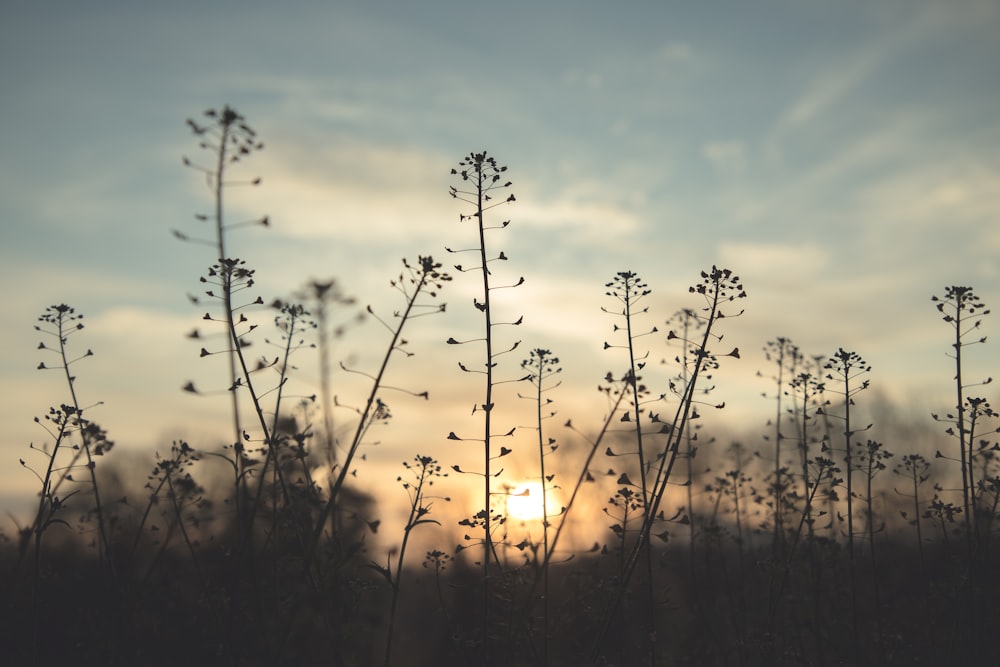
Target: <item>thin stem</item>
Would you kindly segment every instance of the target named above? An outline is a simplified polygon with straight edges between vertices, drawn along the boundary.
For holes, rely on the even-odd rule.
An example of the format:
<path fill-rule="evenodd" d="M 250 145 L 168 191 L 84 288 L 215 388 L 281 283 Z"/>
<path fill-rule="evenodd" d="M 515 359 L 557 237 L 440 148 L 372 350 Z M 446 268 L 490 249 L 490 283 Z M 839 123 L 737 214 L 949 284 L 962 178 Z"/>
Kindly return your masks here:
<path fill-rule="evenodd" d="M 479 245 L 483 290 L 483 302 L 482 309 L 485 319 L 485 347 L 486 367 L 484 413 L 484 487 L 483 491 L 484 505 L 484 546 L 482 596 L 482 606 L 483 622 L 482 631 L 483 653 L 483 665 L 489 664 L 490 590 L 490 553 L 494 551 L 491 530 L 492 526 L 490 505 L 491 501 L 491 431 L 493 404 L 493 372 L 494 368 L 493 357 L 492 314 L 490 299 L 490 274 L 487 262 L 484 222 L 484 175 L 481 160 L 476 163 L 476 209 L 475 216 L 478 227 Z"/>
<path fill-rule="evenodd" d="M 237 333 L 232 301 L 231 272 L 223 272 L 224 285 L 222 293 L 224 315 L 232 351 L 226 355 L 227 359 L 231 389 L 230 394 L 234 438 L 233 444 L 236 457 L 235 498 L 238 530 L 240 537 L 239 543 L 242 548 L 245 528 L 243 518 L 244 497 L 246 480 L 245 471 L 245 459 L 238 397 L 236 389 L 237 363 L 236 356 L 242 344 Z M 218 146 L 216 168 L 214 178 L 214 192 L 217 258 L 223 266 L 227 258 L 226 239 L 224 220 L 224 179 L 228 156 L 227 152 L 232 124 L 236 119 L 235 113 L 227 107 L 223 111 L 220 121 L 221 135 Z"/>
<path fill-rule="evenodd" d="M 422 291 L 429 281 L 440 276 L 435 270 L 439 265 L 434 264 L 430 258 L 421 258 L 422 264 L 416 284 L 407 301 L 405 308 L 399 317 L 399 324 L 392 333 L 391 339 L 374 379 L 364 406 L 360 413 L 359 420 L 343 463 L 340 467 L 337 479 L 330 490 L 330 496 L 319 516 L 313 529 L 304 560 L 303 571 L 308 573 L 323 531 L 336 505 L 339 494 L 344 484 L 363 437 L 370 425 L 373 411 L 380 403 L 377 396 L 382 387 L 383 379 L 393 353 L 399 346 L 403 329 L 411 314 Z"/>

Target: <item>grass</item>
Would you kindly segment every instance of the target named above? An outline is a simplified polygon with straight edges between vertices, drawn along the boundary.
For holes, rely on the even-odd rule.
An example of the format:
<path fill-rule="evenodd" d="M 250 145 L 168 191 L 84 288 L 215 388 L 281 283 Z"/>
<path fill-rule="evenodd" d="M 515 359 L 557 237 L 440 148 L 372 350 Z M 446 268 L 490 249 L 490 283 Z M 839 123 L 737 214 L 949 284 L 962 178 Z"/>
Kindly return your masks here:
<path fill-rule="evenodd" d="M 265 301 L 248 259 L 227 257 L 228 235 L 270 222 L 228 223 L 224 197 L 230 188 L 260 183 L 230 180 L 263 145 L 242 116 L 226 106 L 188 124 L 211 159 L 206 175 L 213 213 L 196 216 L 212 238 L 176 231 L 176 237 L 213 250 L 196 299 L 204 329 L 194 331 L 192 363 L 215 368 L 216 377 L 187 384 L 188 393 L 227 397 L 219 417 L 234 438 L 222 444 L 175 439 L 136 473 L 104 427 L 92 422 L 92 404 L 77 395 L 77 374 L 95 372 L 81 313 L 65 303 L 46 308 L 38 322 L 40 370 L 59 373 L 62 397 L 38 421 L 45 442 L 28 446 L 20 466 L 39 483 L 34 515 L 0 536 L 1 644 L 5 664 L 167 665 L 192 660 L 222 665 L 451 665 L 674 664 L 739 665 L 933 664 L 984 661 L 994 655 L 989 630 L 1000 618 L 991 600 L 1000 592 L 993 539 L 1000 496 L 998 417 L 985 398 L 970 395 L 973 355 L 988 310 L 969 287 L 951 287 L 933 301 L 952 331 L 957 406 L 927 419 L 930 446 L 913 451 L 914 439 L 859 398 L 876 372 L 855 351 L 809 356 L 781 336 L 766 345 L 775 390 L 760 407 L 772 416 L 723 441 L 711 389 L 734 374 L 751 372 L 723 336 L 738 323 L 747 291 L 734 271 L 714 266 L 700 274 L 686 292 L 666 283 L 654 288 L 678 309 L 668 317 L 642 302 L 654 289 L 627 269 L 602 286 L 617 306 L 603 362 L 619 370 L 595 372 L 603 411 L 579 415 L 574 404 L 553 404 L 563 364 L 538 340 L 518 367 L 507 356 L 521 345 L 506 336 L 524 320 L 499 311 L 496 295 L 525 281 L 503 277 L 509 259 L 494 237 L 515 230 L 487 214 L 514 201 L 506 169 L 484 151 L 462 159 L 450 195 L 466 205 L 459 218 L 473 227 L 474 246 L 447 252 L 475 260 L 454 265 L 456 280 L 428 253 L 407 262 L 388 283 L 401 302 L 390 316 L 343 295 L 336 281 L 309 282 L 297 297 Z M 366 461 L 368 448 L 394 423 L 391 406 L 401 402 L 440 412 L 428 389 L 390 380 L 415 355 L 439 356 L 452 345 L 468 355 L 457 368 L 435 367 L 435 383 L 477 380 L 466 412 L 479 424 L 443 431 L 434 457 L 418 451 L 434 434 L 407 434 L 413 450 L 392 452 L 404 467 L 378 499 L 364 494 L 354 478 L 378 470 Z M 482 327 L 415 350 L 405 332 L 443 311 L 453 282 L 467 280 Z M 341 381 L 333 381 L 334 341 L 360 316 L 384 329 L 383 352 L 370 362 L 340 361 Z M 523 447 L 521 460 L 541 490 L 541 518 L 521 521 L 506 512 L 516 480 L 510 467 Z M 290 386 L 313 363 L 317 395 L 294 396 Z"/>

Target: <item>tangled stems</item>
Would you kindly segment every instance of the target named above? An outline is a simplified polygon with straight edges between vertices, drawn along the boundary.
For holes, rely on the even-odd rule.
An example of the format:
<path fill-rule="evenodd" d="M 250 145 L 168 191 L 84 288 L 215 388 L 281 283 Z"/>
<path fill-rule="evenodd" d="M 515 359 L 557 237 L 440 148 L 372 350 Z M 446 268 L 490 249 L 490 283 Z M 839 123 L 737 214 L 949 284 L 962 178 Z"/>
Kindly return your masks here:
<path fill-rule="evenodd" d="M 306 345 L 304 338 L 296 338 L 309 330 L 316 328 L 316 323 L 306 319 L 309 314 L 302 305 L 277 302 L 273 305 L 279 308 L 280 314 L 275 319 L 275 324 L 284 339 L 280 346 L 281 354 L 277 363 L 279 378 L 272 420 L 268 431 L 270 435 L 266 440 L 267 454 L 263 467 L 259 473 L 260 481 L 254 501 L 250 509 L 248 525 L 253 525 L 257 512 L 260 507 L 266 475 L 269 467 L 273 465 L 272 478 L 272 489 L 274 493 L 272 519 L 276 524 L 277 510 L 277 487 L 281 488 L 283 498 L 287 503 L 289 496 L 279 458 L 279 447 L 283 438 L 278 438 L 278 423 L 280 418 L 284 387 L 288 378 L 291 354 Z M 308 475 L 308 471 L 303 461 L 303 474 Z M 276 525 L 272 526 L 272 533 L 276 529 Z M 261 366 L 265 366 L 266 362 L 262 361 Z"/>
<path fill-rule="evenodd" d="M 787 370 L 794 378 L 801 357 L 796 346 L 788 338 L 779 337 L 767 343 L 764 349 L 766 361 L 773 361 L 777 367 L 776 383 L 774 429 L 774 482 L 773 489 L 775 506 L 774 513 L 774 546 L 776 550 L 783 546 L 784 538 L 784 507 L 787 483 L 784 479 L 788 472 L 782 465 L 782 441 L 785 439 L 781 429 L 784 412 L 782 408 L 782 399 L 785 394 L 784 375 Z"/>
<path fill-rule="evenodd" d="M 96 476 L 96 463 L 93 456 L 105 454 L 114 444 L 106 439 L 106 434 L 96 424 L 84 418 L 75 387 L 75 378 L 70 369 L 71 365 L 83 358 L 94 356 L 90 349 L 81 357 L 74 359 L 68 358 L 67 345 L 69 337 L 83 329 L 82 315 L 77 315 L 72 307 L 62 304 L 48 307 L 39 320 L 44 326 L 35 326 L 36 331 L 55 337 L 58 342 L 59 368 L 63 370 L 71 398 L 72 413 L 64 410 L 65 417 L 71 427 L 80 432 L 82 449 L 75 454 L 69 468 L 74 467 L 82 450 L 93 490 L 99 539 L 99 552 L 101 560 L 105 561 L 113 576 L 114 564 L 110 552 L 105 513 Z M 59 425 L 60 434 L 51 458 L 45 481 L 46 487 L 51 479 L 51 469 L 58 445 L 65 433 L 65 425 Z M 39 344 L 39 350 L 54 351 L 43 342 Z M 37 367 L 41 370 L 50 369 L 43 362 Z M 43 487 L 43 495 L 49 489 Z M 64 475 L 59 482 L 68 478 Z"/>
<path fill-rule="evenodd" d="M 983 317 L 991 312 L 969 286 L 948 286 L 943 296 L 932 296 L 932 301 L 945 322 L 951 326 L 954 332 L 953 344 L 955 368 L 956 413 L 942 420 L 936 415 L 932 415 L 935 420 L 952 423 L 954 427 L 947 431 L 959 439 L 960 459 L 962 470 L 962 487 L 964 520 L 968 554 L 971 562 L 973 551 L 973 543 L 975 503 L 973 460 L 973 436 L 967 425 L 967 404 L 964 391 L 971 386 L 964 383 L 963 352 L 969 345 L 986 342 L 985 336 L 969 341 L 968 336 L 980 329 Z M 983 382 L 975 384 L 986 384 L 990 382 L 989 378 Z"/>
<path fill-rule="evenodd" d="M 568 516 L 573 507 L 580 491 L 585 483 L 595 481 L 590 472 L 591 464 L 620 408 L 627 395 L 626 385 L 627 378 L 616 382 L 609 371 L 604 378 L 607 386 L 598 386 L 599 391 L 607 395 L 609 402 L 608 412 L 596 438 L 590 442 L 590 447 L 572 491 L 562 514 L 561 520 L 553 535 L 549 549 L 550 554 L 555 552 L 563 529 L 566 525 Z M 586 437 L 569 421 L 564 425 L 583 437 Z"/>
<path fill-rule="evenodd" d="M 257 140 L 256 132 L 246 123 L 244 117 L 228 106 L 220 110 L 210 109 L 203 113 L 209 122 L 204 126 L 191 119 L 186 120 L 193 134 L 200 139 L 198 147 L 214 154 L 215 166 L 211 169 L 198 166 L 186 157 L 183 158 L 184 165 L 205 174 L 214 202 L 214 240 L 210 242 L 195 240 L 213 246 L 221 266 L 224 285 L 221 296 L 223 303 L 223 317 L 228 329 L 232 352 L 227 355 L 230 381 L 237 382 L 237 366 L 241 343 L 237 330 L 231 290 L 233 264 L 239 260 L 228 259 L 226 242 L 228 229 L 240 224 L 227 225 L 224 218 L 224 188 L 235 183 L 226 181 L 226 171 L 228 167 L 254 152 L 263 149 L 263 144 Z M 237 392 L 232 391 L 231 402 L 237 470 L 237 511 L 239 515 L 242 504 L 242 496 L 246 490 L 245 462 L 242 430 Z M 183 240 L 193 240 L 185 234 L 175 231 L 174 235 Z M 209 216 L 200 214 L 195 218 L 205 222 Z M 258 177 L 248 183 L 254 186 L 261 184 Z M 258 222 L 266 227 L 269 223 L 266 217 Z"/>
<path fill-rule="evenodd" d="M 649 543 L 651 532 L 668 485 L 670 475 L 686 431 L 686 426 L 692 415 L 695 391 L 702 371 L 714 362 L 715 358 L 709 347 L 711 340 L 722 341 L 722 336 L 714 333 L 714 327 L 720 319 L 740 316 L 743 310 L 731 314 L 721 311 L 724 305 L 747 296 L 740 279 L 730 269 L 720 269 L 713 266 L 710 272 L 701 271 L 701 281 L 696 285 L 689 287 L 689 293 L 700 295 L 706 301 L 697 316 L 704 321 L 704 329 L 700 342 L 693 350 L 694 360 L 688 383 L 684 389 L 672 423 L 664 426 L 668 440 L 655 475 L 648 506 L 644 514 L 638 537 L 624 562 L 621 581 L 615 598 L 606 615 L 597 638 L 595 650 L 606 635 L 615 612 L 620 606 L 644 546 Z M 740 357 L 738 347 L 722 356 Z M 669 331 L 667 339 L 672 340 L 678 337 L 674 331 Z"/>
<path fill-rule="evenodd" d="M 101 456 L 113 447 L 104 430 L 86 418 L 79 402 L 71 366 L 81 359 L 94 356 L 90 348 L 80 357 L 70 358 L 68 354 L 68 339 L 83 329 L 83 316 L 67 305 L 59 304 L 47 308 L 34 329 L 59 341 L 55 350 L 41 341 L 37 349 L 58 354 L 59 366 L 47 366 L 43 361 L 37 366 L 39 370 L 62 369 L 71 397 L 71 405 L 63 404 L 58 410 L 51 409 L 45 419 L 53 425 L 54 431 L 45 426 L 54 440 L 52 451 L 46 453 L 48 460 L 44 476 L 36 475 L 43 484 L 39 494 L 39 505 L 31 530 L 34 535 L 34 569 L 32 577 L 33 607 L 33 649 L 36 662 L 41 648 L 41 549 L 43 533 L 54 524 L 69 525 L 65 520 L 57 517 L 66 500 L 78 492 L 74 490 L 60 499 L 57 491 L 66 480 L 74 481 L 71 473 L 83 455 L 93 491 L 94 507 L 98 528 L 98 551 L 101 564 L 106 567 L 112 578 L 116 577 L 115 563 L 111 552 L 104 508 L 96 475 L 95 456 Z M 68 439 L 73 431 L 79 432 L 81 443 L 69 463 L 61 469 L 54 480 L 59 451 L 68 445 Z M 20 464 L 27 468 L 26 462 L 22 459 Z"/>
<path fill-rule="evenodd" d="M 634 419 L 640 482 L 641 500 L 637 505 L 645 511 L 649 506 L 649 492 L 647 488 L 647 476 L 648 470 L 642 430 L 642 397 L 647 393 L 645 386 L 639 384 L 640 378 L 638 374 L 644 367 L 647 354 L 637 359 L 635 347 L 636 338 L 658 332 L 656 327 L 639 335 L 633 332 L 634 316 L 648 312 L 648 307 L 639 308 L 638 303 L 652 292 L 634 271 L 617 272 L 613 280 L 604 286 L 609 290 L 605 293 L 621 302 L 622 310 L 618 314 L 623 318 L 629 362 L 628 381 L 632 396 L 632 413 Z M 655 611 L 653 581 L 652 554 L 648 541 L 650 536 L 648 532 L 643 535 L 646 542 L 642 546 L 646 554 L 645 560 L 647 580 L 647 611 L 650 658 L 655 662 Z M 624 557 L 624 540 L 628 523 L 623 521 L 621 534 L 622 544 L 622 557 Z M 629 507 L 636 503 L 621 498 L 621 507 Z M 605 341 L 604 349 L 616 347 Z M 620 326 L 616 323 L 613 328 L 617 332 Z M 617 504 L 612 497 L 612 504 Z"/>
<path fill-rule="evenodd" d="M 702 282 L 689 288 L 690 293 L 702 295 L 706 303 L 698 317 L 704 321 L 704 330 L 699 344 L 693 351 L 695 357 L 689 379 L 671 425 L 667 429 L 667 445 L 654 479 L 650 504 L 641 529 L 642 539 L 647 541 L 666 491 L 670 475 L 684 437 L 686 427 L 691 417 L 696 389 L 700 375 L 708 366 L 714 363 L 713 355 L 709 348 L 710 340 L 721 341 L 723 337 L 714 333 L 714 328 L 719 319 L 737 317 L 742 314 L 742 310 L 735 313 L 723 313 L 722 305 L 747 297 L 740 279 L 728 269 L 719 269 L 713 265 L 711 271 L 701 273 Z M 627 574 L 631 576 L 642 542 L 638 541 L 629 560 Z M 739 359 L 738 347 L 723 355 Z M 677 337 L 671 331 L 667 340 Z"/>
<path fill-rule="evenodd" d="M 249 393 L 254 411 L 265 442 L 272 443 L 272 430 L 264 414 L 259 392 L 255 388 L 244 350 L 250 343 L 245 337 L 257 328 L 255 324 L 248 325 L 246 330 L 241 332 L 240 327 L 248 322 L 246 315 L 242 312 L 245 308 L 264 304 L 263 299 L 259 297 L 238 306 L 233 306 L 233 295 L 255 286 L 254 269 L 246 268 L 244 260 L 226 257 L 208 269 L 207 276 L 200 279 L 202 283 L 218 287 L 218 293 L 213 289 L 206 290 L 204 295 L 224 302 L 224 312 L 221 320 L 212 317 L 209 312 L 204 315 L 203 320 L 221 323 L 227 330 L 226 337 L 231 346 L 225 350 L 212 352 L 203 347 L 200 357 L 223 353 L 231 363 L 233 381 L 229 389 L 234 398 L 233 411 L 236 421 L 238 439 L 233 444 L 235 458 L 229 461 L 234 470 L 237 515 L 241 549 L 248 546 L 250 538 L 248 517 L 252 519 L 252 514 L 246 515 L 246 505 L 249 501 L 248 492 L 248 471 L 253 462 L 247 454 L 244 442 L 250 438 L 239 423 L 238 404 L 235 397 L 239 388 L 245 387 Z M 259 370 L 267 365 L 263 363 L 253 370 Z"/>
<path fill-rule="evenodd" d="M 803 511 L 800 516 L 798 525 L 793 534 L 792 542 L 783 562 L 782 575 L 776 590 L 772 591 L 769 606 L 770 613 L 769 626 L 773 632 L 777 612 L 779 607 L 785 599 L 784 592 L 791 573 L 792 564 L 806 523 L 812 520 L 811 514 L 807 511 Z M 839 468 L 835 466 L 833 460 L 823 457 L 816 457 L 814 460 L 816 471 L 812 476 L 811 486 L 807 481 L 805 503 L 806 507 L 811 507 L 819 490 L 823 484 L 837 485 L 842 481 L 836 476 L 841 472 Z"/>
<path fill-rule="evenodd" d="M 309 572 L 322 533 L 337 503 L 338 496 L 343 487 L 352 464 L 365 434 L 384 406 L 378 395 L 383 388 L 383 379 L 394 352 L 401 351 L 407 354 L 403 348 L 405 342 L 401 337 L 404 327 L 408 321 L 416 317 L 444 311 L 445 304 L 419 304 L 418 299 L 425 293 L 432 298 L 437 297 L 437 292 L 451 277 L 446 273 L 440 271 L 441 264 L 434 261 L 431 256 L 420 256 L 415 267 L 403 259 L 404 271 L 397 280 L 390 282 L 406 299 L 406 305 L 401 313 L 396 313 L 398 322 L 394 329 L 380 319 L 379 320 L 391 333 L 390 342 L 376 374 L 368 376 L 373 382 L 364 406 L 360 411 L 359 420 L 335 482 L 330 489 L 329 498 L 320 513 L 312 532 L 304 560 L 304 572 Z M 428 399 L 427 391 L 416 395 Z M 374 312 L 369 305 L 368 312 L 374 316 Z"/>
<path fill-rule="evenodd" d="M 410 511 L 405 528 L 394 575 L 388 562 L 385 568 L 373 563 L 372 567 L 378 571 L 386 578 L 392 589 L 392 594 L 383 664 L 387 667 L 390 665 L 401 580 L 407 547 L 411 531 L 418 526 L 424 524 L 441 525 L 437 520 L 426 518 L 431 511 L 432 503 L 426 501 L 431 498 L 426 492 L 434 483 L 435 478 L 448 477 L 436 460 L 429 456 L 415 455 L 413 464 L 404 461 L 403 465 L 413 480 L 396 477 L 410 497 Z M 446 503 L 451 498 L 444 497 Z"/>
<path fill-rule="evenodd" d="M 671 392 L 676 395 L 683 395 L 689 383 L 690 357 L 693 346 L 691 339 L 691 332 L 698 329 L 704 325 L 704 321 L 698 318 L 694 310 L 685 307 L 674 314 L 667 322 L 668 327 L 672 323 L 679 325 L 681 333 L 675 334 L 675 338 L 681 340 L 681 353 L 674 358 L 680 365 L 679 372 L 670 383 Z M 693 427 L 690 421 L 685 425 L 683 439 L 685 446 L 683 456 L 686 461 L 686 475 L 685 482 L 689 523 L 688 527 L 690 572 L 692 579 L 696 576 L 696 560 L 695 551 L 698 519 L 694 510 L 693 491 L 694 460 L 698 449 L 694 444 L 698 436 L 693 431 L 699 427 Z M 676 388 L 679 382 L 680 389 Z"/>

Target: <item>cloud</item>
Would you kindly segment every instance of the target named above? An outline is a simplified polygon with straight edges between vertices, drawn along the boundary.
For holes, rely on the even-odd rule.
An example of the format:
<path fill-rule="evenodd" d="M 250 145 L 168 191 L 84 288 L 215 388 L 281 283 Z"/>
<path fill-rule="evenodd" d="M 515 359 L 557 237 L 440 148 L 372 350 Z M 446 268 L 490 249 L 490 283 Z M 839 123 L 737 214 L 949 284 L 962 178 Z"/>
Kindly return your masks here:
<path fill-rule="evenodd" d="M 907 229 L 936 227 L 953 229 L 958 225 L 977 237 L 979 243 L 985 242 L 989 250 L 1000 250 L 1000 224 L 993 224 L 1000 210 L 1000 169 L 991 164 L 972 155 L 957 155 L 942 159 L 937 162 L 895 172 L 873 182 L 859 191 L 859 203 L 871 216 L 884 224 Z"/>
<path fill-rule="evenodd" d="M 916 18 L 913 22 L 915 37 L 925 37 L 955 31 L 966 34 L 971 30 L 982 31 L 992 34 L 1000 17 L 1000 6 L 993 0 L 956 0 L 945 5 L 937 2 L 927 1 L 920 8 Z"/>
<path fill-rule="evenodd" d="M 593 192 L 587 193 L 579 189 L 561 191 L 557 196 L 537 201 L 519 201 L 516 209 L 518 222 L 526 226 L 550 230 L 558 230 L 573 243 L 586 243 L 598 236 L 606 240 L 615 236 L 626 236 L 637 232 L 645 224 L 638 212 L 632 211 L 613 201 Z"/>
<path fill-rule="evenodd" d="M 682 41 L 669 41 L 657 50 L 655 55 L 658 60 L 668 62 L 685 62 L 693 60 L 695 57 L 694 51 L 689 43 Z"/>
<path fill-rule="evenodd" d="M 846 62 L 842 61 L 814 79 L 790 106 L 782 114 L 778 120 L 777 126 L 779 131 L 786 131 L 800 128 L 812 122 L 835 106 L 855 89 L 875 71 L 883 56 L 879 49 L 858 52 Z"/>
<path fill-rule="evenodd" d="M 718 254 L 722 265 L 735 268 L 743 276 L 754 276 L 757 281 L 764 280 L 768 286 L 777 288 L 798 284 L 815 278 L 826 271 L 831 262 L 831 251 L 813 242 L 797 244 L 774 242 L 721 242 L 718 247 Z"/>
<path fill-rule="evenodd" d="M 747 158 L 747 147 L 743 141 L 734 140 L 732 141 L 719 141 L 704 143 L 701 148 L 701 154 L 719 173 L 741 173 L 745 169 Z"/>
<path fill-rule="evenodd" d="M 144 348 L 148 345 L 155 345 L 162 340 L 176 340 L 178 334 L 191 329 L 192 322 L 197 322 L 198 312 L 193 312 L 189 315 L 179 315 L 142 307 L 118 306 L 103 311 L 87 319 L 87 328 L 94 335 L 108 338 L 118 343 L 134 340 L 139 348 Z"/>
<path fill-rule="evenodd" d="M 748 164 L 754 187 L 725 193 L 726 213 L 745 225 L 758 224 L 783 227 L 791 234 L 806 232 L 832 235 L 832 225 L 839 223 L 845 227 L 859 224 L 857 194 L 879 180 L 911 163 L 926 159 L 926 155 L 940 149 L 941 139 L 930 132 L 927 114 L 914 110 L 909 115 L 852 130 L 830 145 L 823 144 L 822 148 L 797 144 L 794 151 L 774 145 L 764 145 L 765 161 Z"/>
<path fill-rule="evenodd" d="M 456 217 L 455 208 L 447 194 L 447 167 L 452 161 L 447 157 L 404 146 L 361 141 L 342 136 L 334 136 L 322 146 L 300 143 L 284 143 L 271 154 L 262 205 L 275 217 L 277 233 L 314 242 L 321 239 L 373 244 L 390 237 L 405 237 L 408 243 L 439 235 L 446 221 Z"/>
<path fill-rule="evenodd" d="M 935 4 L 931 3 L 904 14 L 880 16 L 877 8 L 861 18 L 872 23 L 880 22 L 887 27 L 874 32 L 872 37 L 832 55 L 824 67 L 808 69 L 809 77 L 799 92 L 779 115 L 772 131 L 772 141 L 805 130 L 822 129 L 821 122 L 828 128 L 853 117 L 857 108 L 872 104 L 875 98 L 862 88 L 881 71 L 895 65 L 897 60 L 904 57 L 914 48 L 924 43 L 940 29 L 941 20 L 936 15 Z"/>

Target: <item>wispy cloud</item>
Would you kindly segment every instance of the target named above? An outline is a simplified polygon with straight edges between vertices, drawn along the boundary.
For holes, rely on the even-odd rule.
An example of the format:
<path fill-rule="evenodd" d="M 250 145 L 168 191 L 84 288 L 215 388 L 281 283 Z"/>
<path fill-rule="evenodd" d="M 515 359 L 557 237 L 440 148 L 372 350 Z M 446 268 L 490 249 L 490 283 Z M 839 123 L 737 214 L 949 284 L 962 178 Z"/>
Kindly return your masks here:
<path fill-rule="evenodd" d="M 713 141 L 702 145 L 701 154 L 718 172 L 728 174 L 740 174 L 745 170 L 747 159 L 747 147 L 744 141 L 738 140 L 731 140 L 727 141 Z"/>
<path fill-rule="evenodd" d="M 833 251 L 814 242 L 796 244 L 777 242 L 722 242 L 718 247 L 720 261 L 727 266 L 738 266 L 744 275 L 752 274 L 760 281 L 766 281 L 761 287 L 787 288 L 792 285 L 806 283 L 825 273 L 830 267 Z"/>
<path fill-rule="evenodd" d="M 412 243 L 437 236 L 449 207 L 450 199 L 447 194 L 449 156 L 435 155 L 401 145 L 364 142 L 341 136 L 331 138 L 321 146 L 300 144 L 282 145 L 269 155 L 267 185 L 261 206 L 275 215 L 280 222 L 277 233 L 303 239 L 325 239 L 374 244 L 395 234 Z"/>

